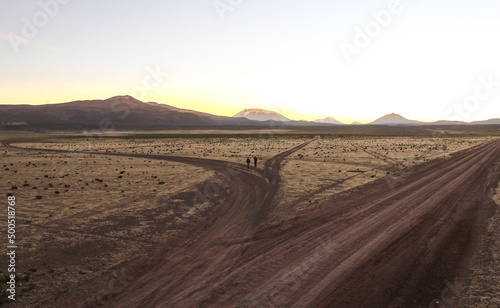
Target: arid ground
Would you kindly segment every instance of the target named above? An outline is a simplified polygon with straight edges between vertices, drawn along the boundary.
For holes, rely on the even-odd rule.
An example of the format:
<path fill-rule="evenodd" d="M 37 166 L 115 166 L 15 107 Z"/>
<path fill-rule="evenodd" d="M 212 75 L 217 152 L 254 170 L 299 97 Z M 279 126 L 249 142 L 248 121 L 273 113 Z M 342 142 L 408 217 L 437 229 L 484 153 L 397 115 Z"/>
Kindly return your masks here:
<path fill-rule="evenodd" d="M 272 133 L 243 136 L 219 135 L 215 132 L 209 135 L 159 137 L 121 136 L 102 138 L 87 138 L 79 136 L 2 135 L 0 189 L 17 198 L 18 272 L 18 301 L 6 305 L 24 307 L 320 307 L 434 307 L 458 305 L 462 307 L 493 307 L 498 305 L 500 260 L 499 165 L 500 142 L 497 137 L 465 136 L 348 136 Z M 258 167 L 246 168 L 246 157 L 259 157 Z M 8 259 L 0 258 L 1 271 L 4 276 Z M 6 229 L 6 219 L 1 220 L 2 231 Z"/>

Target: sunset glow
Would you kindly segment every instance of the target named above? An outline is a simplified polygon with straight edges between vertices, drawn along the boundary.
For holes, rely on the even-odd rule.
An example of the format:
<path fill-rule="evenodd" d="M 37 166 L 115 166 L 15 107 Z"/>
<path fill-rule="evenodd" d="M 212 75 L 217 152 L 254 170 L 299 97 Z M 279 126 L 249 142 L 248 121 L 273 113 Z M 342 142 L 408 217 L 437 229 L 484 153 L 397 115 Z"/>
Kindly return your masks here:
<path fill-rule="evenodd" d="M 244 108 L 261 108 L 275 111 L 295 120 L 313 120 L 330 116 L 346 123 L 357 121 L 367 123 L 387 113 L 395 112 L 411 119 L 427 121 L 458 118 L 467 122 L 500 117 L 498 105 L 500 86 L 500 44 L 498 40 L 500 3 L 492 1 L 344 1 L 234 1 L 232 6 L 217 6 L 223 2 L 194 0 L 182 1 L 67 1 L 47 0 L 39 2 L 7 0 L 0 3 L 0 104 L 44 104 L 90 99 L 104 99 L 117 95 L 131 95 L 143 101 L 151 101 L 230 117 Z M 490 80 L 490 88 L 479 89 L 483 84 L 482 80 Z"/>

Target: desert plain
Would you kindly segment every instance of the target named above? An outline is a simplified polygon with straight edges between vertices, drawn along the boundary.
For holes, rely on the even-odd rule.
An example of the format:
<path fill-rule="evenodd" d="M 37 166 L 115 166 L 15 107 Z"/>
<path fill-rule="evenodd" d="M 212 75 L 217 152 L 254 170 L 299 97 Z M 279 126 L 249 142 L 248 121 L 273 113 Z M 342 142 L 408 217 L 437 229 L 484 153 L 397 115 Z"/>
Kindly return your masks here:
<path fill-rule="evenodd" d="M 0 186 L 5 198 L 15 196 L 17 203 L 17 235 L 19 248 L 17 259 L 18 301 L 5 305 L 16 307 L 77 307 L 124 307 L 125 302 L 132 306 L 195 306 L 289 306 L 292 302 L 315 306 L 355 306 L 361 303 L 378 303 L 376 307 L 438 307 L 448 282 L 459 281 L 466 286 L 457 294 L 449 293 L 443 302 L 464 307 L 492 307 L 499 304 L 500 226 L 499 199 L 498 136 L 459 135 L 367 136 L 279 132 L 252 134 L 139 135 L 102 136 L 19 134 L 2 135 Z M 117 291 L 109 288 L 121 274 L 126 276 Z M 427 196 L 414 196 L 415 204 L 407 207 L 406 197 L 419 192 Z M 247 168 L 246 158 L 258 157 L 258 166 Z M 1 275 L 6 279 L 7 258 L 0 260 Z M 0 226 L 6 230 L 6 220 L 1 220 Z M 466 199 L 472 202 L 467 206 L 460 202 Z M 2 290 L 2 302 L 7 294 Z M 387 235 L 383 240 L 377 234 Z"/>

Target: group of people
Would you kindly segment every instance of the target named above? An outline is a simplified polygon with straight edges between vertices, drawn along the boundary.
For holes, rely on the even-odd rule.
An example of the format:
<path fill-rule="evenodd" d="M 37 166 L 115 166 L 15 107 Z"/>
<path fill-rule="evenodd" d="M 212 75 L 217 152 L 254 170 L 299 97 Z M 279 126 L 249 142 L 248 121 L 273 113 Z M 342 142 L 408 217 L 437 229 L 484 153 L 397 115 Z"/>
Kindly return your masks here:
<path fill-rule="evenodd" d="M 257 163 L 258 159 L 255 155 L 253 158 L 255 167 L 257 167 Z M 247 158 L 246 163 L 247 161 L 247 168 L 250 168 L 250 164 L 251 162 L 250 158 Z"/>

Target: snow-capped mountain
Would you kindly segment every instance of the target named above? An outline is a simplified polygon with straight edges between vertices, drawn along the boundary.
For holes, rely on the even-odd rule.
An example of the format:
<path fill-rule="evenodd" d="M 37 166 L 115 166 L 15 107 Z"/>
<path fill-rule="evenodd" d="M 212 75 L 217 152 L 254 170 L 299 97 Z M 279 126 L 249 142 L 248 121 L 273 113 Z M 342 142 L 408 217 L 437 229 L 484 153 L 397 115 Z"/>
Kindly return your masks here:
<path fill-rule="evenodd" d="M 338 125 L 343 125 L 345 124 L 331 117 L 325 117 L 327 118 L 315 120 L 314 122 L 319 123 L 333 124 Z"/>
<path fill-rule="evenodd" d="M 266 121 L 270 120 L 277 121 L 289 121 L 291 120 L 287 118 L 276 112 L 262 109 L 246 109 L 242 111 L 233 116 L 235 118 L 239 117 L 243 117 L 251 120 L 262 121 Z"/>

